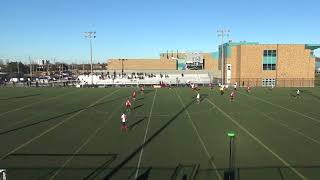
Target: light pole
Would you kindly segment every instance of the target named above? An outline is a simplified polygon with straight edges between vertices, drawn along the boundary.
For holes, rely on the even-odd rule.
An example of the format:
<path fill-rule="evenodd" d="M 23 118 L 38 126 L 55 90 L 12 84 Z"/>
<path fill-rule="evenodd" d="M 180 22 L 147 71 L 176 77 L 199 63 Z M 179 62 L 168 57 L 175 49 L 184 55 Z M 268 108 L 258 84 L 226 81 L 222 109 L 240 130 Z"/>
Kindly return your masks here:
<path fill-rule="evenodd" d="M 229 34 L 230 30 L 226 29 L 219 29 L 218 31 L 217 29 L 218 37 L 221 37 L 221 82 L 223 86 L 224 82 L 224 69 L 225 71 L 224 63 L 225 65 L 224 58 L 225 58 L 224 55 L 224 38 L 225 36 L 229 36 Z"/>
<path fill-rule="evenodd" d="M 120 59 L 118 60 L 122 62 L 122 77 L 124 74 L 124 61 L 128 60 L 126 59 Z"/>
<path fill-rule="evenodd" d="M 85 39 L 86 38 L 90 39 L 90 55 L 91 71 L 91 82 L 93 86 L 93 70 L 92 55 L 92 39 L 95 38 L 96 38 L 96 32 L 95 32 L 89 31 L 91 32 L 84 32 Z"/>
<path fill-rule="evenodd" d="M 17 65 L 18 77 L 20 73 L 19 64 L 21 62 L 17 61 Z"/>
<path fill-rule="evenodd" d="M 233 162 L 234 162 L 234 147 L 233 149 L 234 144 L 234 140 L 235 136 L 236 136 L 234 132 L 228 132 L 227 134 L 229 138 L 229 167 L 228 172 L 227 170 L 224 174 L 224 179 L 227 180 L 235 180 L 235 174 Z"/>

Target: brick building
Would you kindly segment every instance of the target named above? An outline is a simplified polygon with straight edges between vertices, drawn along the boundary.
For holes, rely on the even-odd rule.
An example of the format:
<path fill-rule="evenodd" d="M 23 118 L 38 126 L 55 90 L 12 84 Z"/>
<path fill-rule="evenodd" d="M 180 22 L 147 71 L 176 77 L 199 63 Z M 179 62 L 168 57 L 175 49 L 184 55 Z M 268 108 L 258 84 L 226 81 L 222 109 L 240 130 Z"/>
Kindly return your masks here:
<path fill-rule="evenodd" d="M 236 82 L 241 86 L 270 86 L 273 84 L 279 87 L 314 87 L 316 58 L 313 53 L 315 49 L 320 48 L 319 44 L 260 44 L 256 42 L 229 42 L 219 46 L 219 51 L 214 53 L 204 53 L 200 52 L 184 53 L 161 53 L 159 59 L 110 59 L 108 62 L 108 70 L 113 71 L 141 70 L 162 71 L 187 70 L 194 67 L 205 71 L 212 72 L 219 78 L 222 76 L 222 81 L 227 84 L 232 84 Z M 221 70 L 222 64 L 224 65 L 223 72 Z M 184 67 L 189 66 L 189 68 Z"/>
<path fill-rule="evenodd" d="M 270 86 L 273 84 L 279 87 L 313 87 L 315 75 L 314 71 L 315 67 L 315 57 L 313 53 L 315 49 L 320 48 L 320 45 L 304 44 L 262 44 L 250 42 L 246 42 L 234 43 L 230 42 L 223 45 L 224 57 L 223 55 L 225 69 L 224 73 L 224 81 L 229 84 L 232 84 L 236 82 L 240 85 L 247 86 L 247 85 L 254 86 Z M 220 56 L 219 66 L 221 69 L 221 61 L 222 57 Z M 223 52 L 221 46 L 219 48 L 219 52 Z"/>

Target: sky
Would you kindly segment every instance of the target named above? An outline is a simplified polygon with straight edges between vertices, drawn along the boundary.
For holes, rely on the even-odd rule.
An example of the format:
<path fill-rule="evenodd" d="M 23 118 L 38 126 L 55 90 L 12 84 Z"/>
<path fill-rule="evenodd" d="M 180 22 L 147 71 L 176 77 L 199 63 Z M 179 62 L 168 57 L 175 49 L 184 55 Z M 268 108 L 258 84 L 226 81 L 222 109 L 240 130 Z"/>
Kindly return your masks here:
<path fill-rule="evenodd" d="M 104 62 L 110 58 L 158 58 L 160 53 L 173 50 L 213 52 L 217 50 L 218 45 L 221 41 L 217 34 L 217 29 L 230 29 L 230 36 L 225 40 L 267 43 L 298 43 L 306 44 L 311 43 L 320 44 L 320 31 L 319 14 L 320 0 L 303 1 L 299 0 L 270 0 L 266 1 L 250 0 L 230 0 L 226 1 L 204 0 L 0 0 L 0 59 L 16 59 L 20 61 L 28 61 L 29 56 L 33 59 L 41 58 L 56 61 L 75 62 L 79 63 L 88 62 L 90 57 L 89 40 L 84 37 L 83 32 L 90 31 L 96 31 L 96 37 L 93 41 L 93 56 L 94 62 Z M 319 49 L 315 55 L 320 56 Z"/>

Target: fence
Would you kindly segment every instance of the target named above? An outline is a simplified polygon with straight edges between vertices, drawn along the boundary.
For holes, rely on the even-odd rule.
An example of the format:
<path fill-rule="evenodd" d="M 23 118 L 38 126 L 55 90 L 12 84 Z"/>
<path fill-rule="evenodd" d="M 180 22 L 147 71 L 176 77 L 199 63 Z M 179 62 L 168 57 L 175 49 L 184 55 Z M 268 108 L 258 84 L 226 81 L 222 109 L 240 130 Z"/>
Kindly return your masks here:
<path fill-rule="evenodd" d="M 37 82 L 33 81 L 34 82 L 4 82 L 0 83 L 0 87 L 72 87 L 76 86 L 77 82 L 78 81 L 72 80 L 65 80 L 63 81 L 57 81 L 41 82 L 42 81 Z"/>
<path fill-rule="evenodd" d="M 271 79 L 253 78 L 231 79 L 229 85 L 233 85 L 236 81 L 239 87 L 245 87 L 249 86 L 254 87 L 269 87 L 273 85 L 277 87 L 320 87 L 320 77 L 313 79 L 299 78 L 301 79 L 294 78 L 296 79 Z M 25 82 L 21 82 L 15 83 L 11 82 L 7 83 L 0 83 L 0 87 L 75 87 L 78 82 L 74 80 L 70 80 L 68 81 L 63 81 L 41 82 L 30 82 L 32 83 Z M 131 86 L 137 87 L 140 83 L 134 82 L 132 83 L 115 83 L 103 84 L 95 85 L 95 87 L 133 87 Z M 212 78 L 211 82 L 210 82 L 213 86 L 217 86 L 221 82 L 221 78 Z M 187 87 L 186 83 L 172 83 L 170 84 L 165 84 L 175 87 Z M 198 85 L 201 86 L 208 86 L 210 83 L 199 82 Z M 144 84 L 147 86 L 151 86 L 155 84 Z M 86 85 L 90 87 L 90 84 Z"/>
<path fill-rule="evenodd" d="M 268 79 L 260 78 L 239 78 L 235 79 L 231 79 L 229 84 L 231 85 L 236 83 L 241 87 L 251 86 L 254 87 L 268 87 L 273 85 L 277 87 L 315 87 L 320 86 L 320 79 L 318 78 L 276 78 L 278 79 L 272 78 Z M 216 81 L 219 81 L 219 79 L 216 79 Z"/>

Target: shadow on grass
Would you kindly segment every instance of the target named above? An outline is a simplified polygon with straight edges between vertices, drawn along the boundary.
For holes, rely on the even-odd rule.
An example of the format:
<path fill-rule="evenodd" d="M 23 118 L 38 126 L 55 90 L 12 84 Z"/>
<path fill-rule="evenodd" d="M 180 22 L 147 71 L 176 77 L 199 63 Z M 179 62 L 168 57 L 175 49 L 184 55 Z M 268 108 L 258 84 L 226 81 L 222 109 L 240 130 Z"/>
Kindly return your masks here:
<path fill-rule="evenodd" d="M 207 94 L 200 94 L 200 97 L 204 98 L 208 98 L 210 96 Z"/>
<path fill-rule="evenodd" d="M 88 179 L 90 178 L 94 179 L 98 174 L 96 173 L 106 168 L 107 167 L 117 158 L 118 154 L 70 154 L 54 154 L 42 153 L 44 154 L 38 153 L 33 154 L 31 153 L 15 153 L 8 156 L 9 157 L 21 156 L 22 157 L 29 157 L 31 156 L 44 158 L 45 157 L 68 157 L 72 156 L 79 157 L 108 157 L 108 160 L 102 164 L 97 168 L 91 168 L 83 167 L 76 168 L 78 167 L 66 167 L 62 169 L 71 170 L 76 170 L 80 169 L 85 170 L 93 170 L 90 174 L 85 177 L 84 179 Z M 41 175 L 36 179 L 45 179 L 52 174 L 61 167 L 48 167 L 50 168 L 44 167 L 39 167 L 41 168 L 33 167 L 29 167 L 28 165 L 28 168 L 19 168 L 17 169 L 28 170 L 33 169 L 38 170 L 45 169 L 50 171 L 46 173 Z"/>
<path fill-rule="evenodd" d="M 85 177 L 84 176 L 83 180 L 88 180 L 90 177 L 90 179 L 94 179 L 107 167 L 117 158 L 117 154 L 116 156 L 112 156 L 110 159 L 105 162 L 100 166 L 94 170 L 89 174 Z"/>
<path fill-rule="evenodd" d="M 139 124 L 145 120 L 145 117 L 143 117 L 143 118 L 137 121 L 131 125 L 129 125 L 129 129 L 131 130 L 132 129 Z"/>
<path fill-rule="evenodd" d="M 310 91 L 306 90 L 301 90 L 302 92 L 310 96 L 311 96 L 316 99 L 320 100 L 320 96 L 314 94 Z"/>
<path fill-rule="evenodd" d="M 152 169 L 152 167 L 149 167 L 146 171 L 139 176 L 138 176 L 136 180 L 147 180 L 149 177 L 150 172 Z M 127 179 L 129 180 L 129 178 Z"/>
<path fill-rule="evenodd" d="M 35 157 L 67 157 L 71 156 L 78 157 L 104 157 L 108 156 L 113 157 L 119 155 L 117 154 L 90 154 L 86 153 L 82 154 L 78 153 L 79 154 L 65 153 L 33 153 L 13 153 L 6 157 L 6 158 L 15 156 L 30 157 L 34 156 Z"/>
<path fill-rule="evenodd" d="M 107 180 L 111 178 L 125 165 L 136 155 L 140 152 L 140 150 L 146 146 L 155 138 L 164 130 L 181 114 L 195 101 L 193 100 L 190 102 L 183 108 L 178 112 L 170 119 L 159 129 L 149 138 L 141 145 L 135 150 L 127 157 L 109 173 L 102 179 Z"/>
<path fill-rule="evenodd" d="M 142 100 L 144 100 L 144 97 L 138 99 L 136 99 L 135 102 Z"/>
<path fill-rule="evenodd" d="M 133 108 L 135 110 L 145 105 L 143 104 L 136 106 Z"/>
<path fill-rule="evenodd" d="M 290 96 L 296 98 L 296 94 L 292 93 L 290 93 Z"/>
<path fill-rule="evenodd" d="M 29 95 L 19 96 L 7 98 L 0 98 L 0 100 L 5 100 L 18 99 L 26 98 L 31 97 L 38 96 L 42 94 L 31 94 Z"/>
<path fill-rule="evenodd" d="M 78 109 L 73 111 L 68 112 L 46 119 L 31 123 L 21 126 L 15 128 L 0 132 L 0 136 L 3 135 L 20 130 L 30 127 L 46 122 L 58 119 L 59 118 L 66 116 L 71 115 L 78 112 L 85 110 L 102 105 L 119 100 L 120 99 L 128 97 L 126 96 L 121 96 L 114 99 L 106 101 L 90 106 L 83 108 Z"/>

